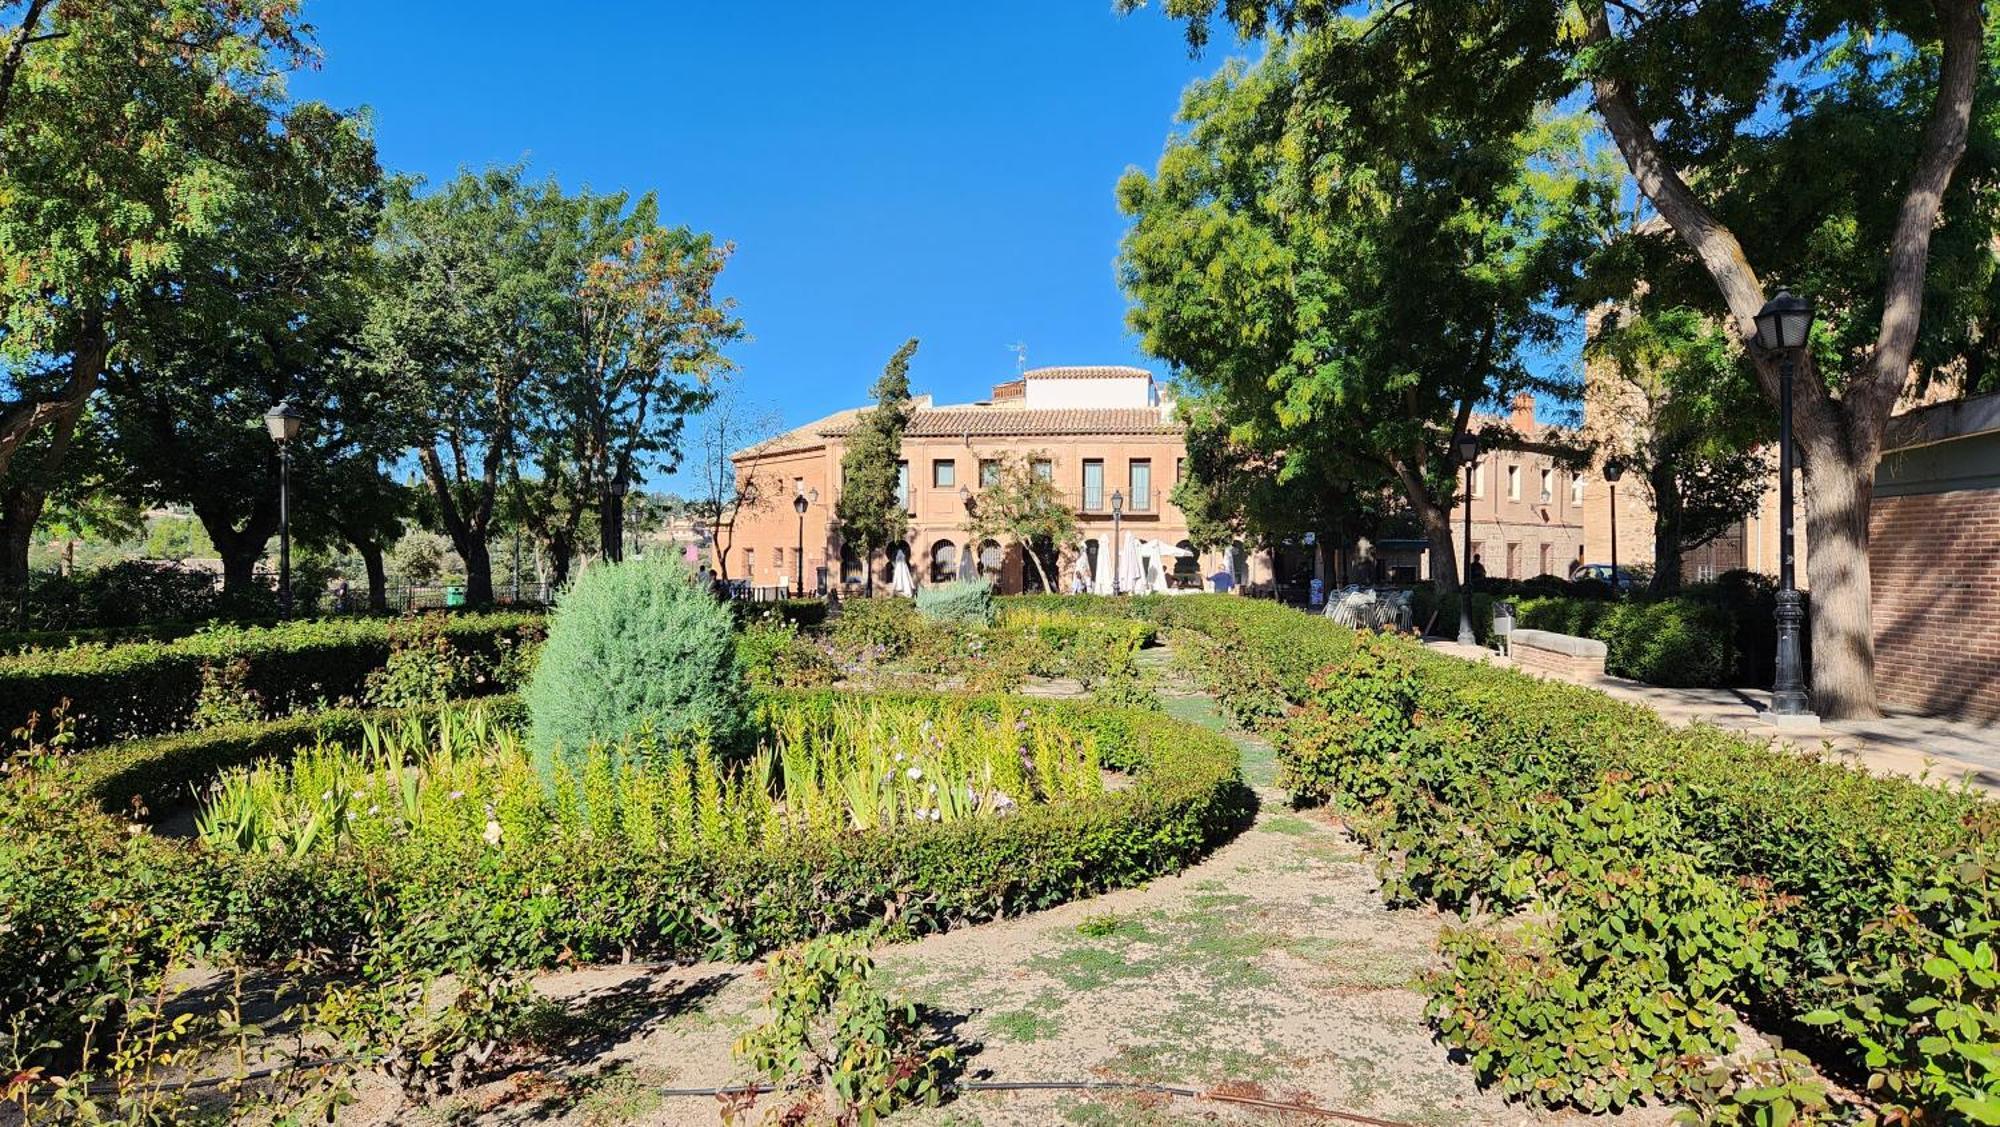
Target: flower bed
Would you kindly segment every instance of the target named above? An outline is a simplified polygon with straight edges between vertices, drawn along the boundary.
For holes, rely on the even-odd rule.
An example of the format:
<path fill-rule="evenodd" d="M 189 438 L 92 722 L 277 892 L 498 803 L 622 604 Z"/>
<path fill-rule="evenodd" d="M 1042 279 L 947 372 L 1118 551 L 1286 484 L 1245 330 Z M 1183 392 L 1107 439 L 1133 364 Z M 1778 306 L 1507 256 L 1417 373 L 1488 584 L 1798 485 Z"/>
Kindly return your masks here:
<path fill-rule="evenodd" d="M 59 713 L 73 743 L 84 746 L 175 731 L 193 725 L 205 691 L 224 681 L 244 711 L 266 719 L 363 698 L 370 676 L 387 665 L 399 641 L 421 629 L 410 619 L 340 619 L 290 623 L 278 626 L 219 628 L 171 640 L 32 651 L 0 657 L 0 730 L 14 730 L 36 719 L 45 737 Z M 542 635 L 543 617 L 535 612 L 443 615 L 431 624 L 451 648 L 473 665 L 474 692 L 489 692 L 508 687 L 510 656 Z"/>

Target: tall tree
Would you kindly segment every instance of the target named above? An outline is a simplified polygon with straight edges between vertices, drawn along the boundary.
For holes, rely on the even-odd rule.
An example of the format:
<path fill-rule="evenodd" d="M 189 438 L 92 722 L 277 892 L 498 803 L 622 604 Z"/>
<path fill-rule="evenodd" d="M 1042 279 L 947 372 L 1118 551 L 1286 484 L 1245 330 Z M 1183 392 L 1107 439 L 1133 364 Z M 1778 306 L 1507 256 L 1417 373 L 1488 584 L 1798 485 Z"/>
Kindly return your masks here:
<path fill-rule="evenodd" d="M 1482 103 L 1446 107 L 1413 99 L 1354 114 L 1324 91 L 1347 84 L 1373 33 L 1368 21 L 1339 21 L 1312 38 L 1277 43 L 1254 68 L 1235 63 L 1188 93 L 1180 114 L 1187 131 L 1171 140 L 1154 177 L 1131 170 L 1120 183 L 1121 206 L 1135 219 L 1123 245 L 1122 272 L 1134 306 L 1129 318 L 1149 351 L 1172 362 L 1193 390 L 1191 415 L 1216 449 L 1230 448 L 1267 472 L 1254 480 L 1212 458 L 1212 466 L 1262 490 L 1287 489 L 1293 500 L 1263 506 L 1310 513 L 1330 507 L 1306 502 L 1391 481 L 1400 489 L 1430 541 L 1434 580 L 1442 591 L 1457 588 L 1456 556 L 1448 520 L 1455 478 L 1449 443 L 1477 406 L 1525 391 L 1567 392 L 1567 385 L 1530 367 L 1527 354 L 1555 337 L 1551 305 L 1574 275 L 1592 214 L 1611 199 L 1612 189 L 1587 173 L 1577 121 L 1525 111 L 1495 115 Z"/>
<path fill-rule="evenodd" d="M 1058 590 L 1037 546 L 1067 545 L 1076 540 L 1078 526 L 1075 512 L 1050 477 L 1036 471 L 1035 464 L 1046 456 L 1040 450 L 1026 455 L 1008 454 L 1001 458 L 994 481 L 983 484 L 972 504 L 965 527 L 970 539 L 967 550 L 977 552 L 976 544 L 985 539 L 1010 539 L 1034 568 L 1046 593 Z"/>
<path fill-rule="evenodd" d="M 1683 554 L 1715 540 L 1755 510 L 1763 495 L 1771 468 L 1763 448 L 1773 439 L 1774 421 L 1732 336 L 1711 318 L 1683 307 L 1646 312 L 1629 308 L 1607 316 L 1585 351 L 1601 376 L 1586 392 L 1606 444 L 1605 457 L 1623 459 L 1636 473 L 1654 512 L 1654 560 L 1650 590 L 1657 595 L 1675 594 L 1681 587 Z"/>
<path fill-rule="evenodd" d="M 873 553 L 889 544 L 901 541 L 908 533 L 908 517 L 898 476 L 903 437 L 910 413 L 909 363 L 920 342 L 911 337 L 893 354 L 871 392 L 876 404 L 862 414 L 843 451 L 839 492 L 835 512 L 844 544 L 858 547 L 866 572 L 866 590 L 872 596 L 874 575 Z"/>
<path fill-rule="evenodd" d="M 132 292 L 182 265 L 191 243 L 206 237 L 253 186 L 244 175 L 266 153 L 266 136 L 283 100 L 282 72 L 309 54 L 295 1 L 249 4 L 234 0 L 10 0 L 0 4 L 0 263 L 0 462 L 1 474 L 26 436 L 48 425 L 73 426 L 82 402 L 96 389 Z"/>
<path fill-rule="evenodd" d="M 1924 318 L 1926 302 L 1963 281 L 1938 267 L 1959 262 L 1989 278 L 1995 203 L 1990 181 L 1995 115 L 1974 110 L 1991 103 L 1997 73 L 1981 0 L 1856 5 L 1838 0 L 1755 0 L 1694 4 L 1665 0 L 1536 0 L 1498 5 L 1485 0 L 1371 0 L 1373 57 L 1339 98 L 1349 111 L 1417 96 L 1437 104 L 1538 105 L 1587 93 L 1646 199 L 1707 285 L 1710 306 L 1743 342 L 1767 399 L 1780 396 L 1779 359 L 1756 348 L 1754 318 L 1778 281 L 1818 300 L 1825 322 L 1796 384 L 1796 431 L 1806 483 L 1815 707 L 1833 718 L 1876 716 L 1868 534 L 1873 479 L 1890 413 L 1907 387 L 1934 366 L 1990 356 L 1994 342 L 1967 339 L 1982 317 Z M 1165 0 L 1198 45 L 1220 12 L 1245 36 L 1344 23 L 1350 6 L 1327 0 Z M 1969 150 L 1981 167 L 1976 177 L 1957 176 Z"/>
<path fill-rule="evenodd" d="M 256 189 L 239 197 L 204 238 L 190 240 L 181 265 L 126 295 L 127 338 L 105 379 L 108 421 L 124 471 L 120 488 L 154 503 L 187 504 L 199 518 L 222 559 L 225 589 L 244 590 L 280 525 L 278 455 L 262 417 L 273 404 L 288 400 L 308 418 L 293 446 L 294 511 L 309 521 L 322 514 L 326 472 L 364 437 L 383 440 L 376 417 L 389 398 L 378 376 L 354 361 L 370 266 L 370 247 L 381 206 L 381 180 L 372 142 L 361 122 L 310 102 L 294 108 L 262 139 L 266 151 L 246 181 Z M 365 451 L 370 460 L 389 451 Z"/>

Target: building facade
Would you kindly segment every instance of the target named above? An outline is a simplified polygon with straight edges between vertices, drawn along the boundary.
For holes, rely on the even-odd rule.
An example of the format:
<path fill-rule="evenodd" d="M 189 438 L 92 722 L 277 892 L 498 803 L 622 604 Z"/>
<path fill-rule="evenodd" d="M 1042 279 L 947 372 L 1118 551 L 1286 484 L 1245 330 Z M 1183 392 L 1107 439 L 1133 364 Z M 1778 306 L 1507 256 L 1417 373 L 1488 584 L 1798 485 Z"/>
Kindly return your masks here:
<path fill-rule="evenodd" d="M 1553 455 L 1532 450 L 1487 449 L 1475 466 L 1470 500 L 1472 553 L 1491 579 L 1526 579 L 1544 575 L 1566 577 L 1586 543 L 1587 477 L 1563 466 Z M 1508 429 L 1530 446 L 1560 438 L 1556 428 L 1537 419 L 1534 397 L 1524 394 L 1516 398 L 1507 417 L 1478 416 L 1471 421 L 1473 431 Z M 1461 469 L 1459 494 L 1451 515 L 1455 546 L 1462 552 L 1467 508 Z"/>
<path fill-rule="evenodd" d="M 1058 591 L 1070 590 L 1079 554 L 1093 562 L 1127 535 L 1190 549 L 1187 520 L 1169 498 L 1185 464 L 1185 443 L 1172 403 L 1147 370 L 1127 367 L 1042 367 L 994 387 L 990 398 L 969 404 L 935 405 L 927 395 L 914 399 L 898 464 L 910 530 L 906 541 L 863 561 L 852 546 L 842 544 L 834 514 L 846 441 L 866 408 L 845 409 L 735 454 L 739 489 L 748 499 L 730 527 L 716 530 L 716 547 L 729 577 L 762 589 L 862 591 L 871 567 L 878 593 L 893 582 L 894 556 L 903 552 L 917 585 L 947 581 L 970 569 L 1009 593 L 1040 589 L 1040 575 L 1018 544 L 970 540 L 967 507 L 1007 457 L 1026 458 L 1055 483 L 1079 519 L 1077 543 L 1043 546 L 1043 563 Z M 1239 551 L 1203 553 L 1181 567 L 1181 580 L 1211 586 L 1215 573 L 1228 571 L 1235 586 L 1269 581 L 1269 561 Z M 795 510 L 798 496 L 808 499 L 803 516 Z M 1114 493 L 1123 512 L 1113 517 Z"/>

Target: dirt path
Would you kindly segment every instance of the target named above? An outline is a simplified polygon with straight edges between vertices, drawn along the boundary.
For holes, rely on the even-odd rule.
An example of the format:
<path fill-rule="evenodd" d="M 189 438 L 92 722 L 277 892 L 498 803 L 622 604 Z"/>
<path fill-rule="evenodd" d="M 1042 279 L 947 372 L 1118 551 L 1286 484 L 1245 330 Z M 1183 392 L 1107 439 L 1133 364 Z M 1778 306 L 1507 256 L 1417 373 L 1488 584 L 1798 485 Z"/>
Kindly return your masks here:
<path fill-rule="evenodd" d="M 1157 1081 L 1305 1101 L 1407 1124 L 1542 1124 L 1583 1118 L 1534 1112 L 1477 1090 L 1470 1072 L 1431 1039 L 1412 980 L 1433 964 L 1432 943 L 1441 921 L 1430 911 L 1388 911 L 1356 845 L 1325 816 L 1288 812 L 1275 788 L 1272 751 L 1262 741 L 1235 735 L 1264 807 L 1253 827 L 1184 874 L 1037 914 L 882 948 L 876 954 L 892 984 L 939 1015 L 964 1045 L 966 1078 L 1005 1080 L 1106 1079 Z M 729 1043 L 755 1021 L 762 991 L 747 965 L 708 965 L 653 972 L 602 968 L 549 977 L 543 987 L 586 1017 L 568 1068 L 550 1076 L 522 1075 L 421 1113 L 395 1112 L 400 1121 L 596 1124 L 715 1124 L 720 1117 L 709 1100 L 661 1097 L 656 1088 L 714 1086 L 746 1079 L 730 1060 Z M 974 1093 L 938 1109 L 905 1112 L 893 1122 L 943 1127 L 1053 1124 L 1334 1123 L 1297 1114 L 1242 1110 L 1211 1102 L 1069 1093 Z M 1196 723 L 1224 727 L 1211 701 L 1170 686 L 1163 695 L 1170 712 Z M 1665 1123 L 1666 1111 L 1625 1116 L 1620 1122 Z"/>

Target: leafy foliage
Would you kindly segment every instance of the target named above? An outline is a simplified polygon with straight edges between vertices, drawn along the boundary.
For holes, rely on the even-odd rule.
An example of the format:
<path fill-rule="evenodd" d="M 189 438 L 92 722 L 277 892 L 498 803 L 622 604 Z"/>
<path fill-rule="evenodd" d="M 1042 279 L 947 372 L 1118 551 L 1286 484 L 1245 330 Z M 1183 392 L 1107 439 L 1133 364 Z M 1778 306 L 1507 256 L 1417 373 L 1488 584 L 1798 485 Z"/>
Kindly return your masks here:
<path fill-rule="evenodd" d="M 816 1109 L 838 1123 L 867 1127 L 902 1106 L 937 1104 L 957 1053 L 920 1025 L 915 1004 L 889 999 L 875 983 L 875 964 L 860 941 L 846 937 L 827 937 L 776 953 L 760 971 L 770 986 L 767 1021 L 737 1039 L 733 1052 L 746 1064 L 780 1086 L 780 1106 L 768 1116 L 773 1122 L 793 1122 Z"/>
<path fill-rule="evenodd" d="M 732 749 L 744 734 L 747 721 L 731 613 L 710 596 L 678 560 L 656 555 L 590 568 L 575 582 L 554 612 L 535 672 L 523 694 L 532 720 L 532 742 L 545 765 L 562 756 L 581 754 L 593 744 L 618 744 L 644 735 L 669 743 L 684 739 Z"/>
<path fill-rule="evenodd" d="M 1035 568 L 1044 590 L 1055 590 L 1056 578 L 1047 573 L 1042 555 L 1036 551 L 1037 545 L 1072 544 L 1077 538 L 1076 515 L 1053 480 L 1034 468 L 1045 456 L 1041 450 L 1025 454 L 1007 453 L 1001 457 L 992 481 L 983 481 L 971 506 L 965 528 L 973 545 L 987 539 L 1008 539 L 1018 547 L 1025 565 Z"/>

